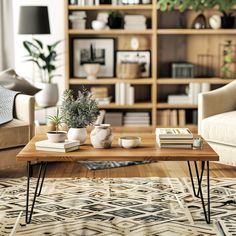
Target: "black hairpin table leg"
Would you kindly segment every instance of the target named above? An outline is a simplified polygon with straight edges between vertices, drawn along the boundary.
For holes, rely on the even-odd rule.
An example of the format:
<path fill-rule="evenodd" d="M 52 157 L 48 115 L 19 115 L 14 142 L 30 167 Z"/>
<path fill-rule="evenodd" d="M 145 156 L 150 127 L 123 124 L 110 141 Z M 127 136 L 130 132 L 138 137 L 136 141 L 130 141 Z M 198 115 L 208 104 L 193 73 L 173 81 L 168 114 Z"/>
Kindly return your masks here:
<path fill-rule="evenodd" d="M 209 161 L 202 161 L 201 170 L 200 175 L 198 168 L 197 163 L 195 160 L 194 163 L 197 180 L 197 190 L 194 183 L 192 170 L 190 162 L 188 160 L 188 164 L 189 172 L 191 180 L 193 191 L 195 197 L 201 198 L 202 205 L 205 218 L 206 221 L 209 225 L 210 223 L 210 185 L 209 166 Z M 207 181 L 207 202 L 206 204 L 205 205 L 205 202 L 202 189 L 202 183 L 203 175 L 205 167 L 205 163 L 206 163 Z M 206 205 L 207 204 L 207 208 L 208 208 L 206 211 Z"/>
<path fill-rule="evenodd" d="M 41 162 L 40 165 L 38 174 L 37 181 L 36 185 L 33 199 L 30 212 L 29 214 L 29 196 L 30 180 L 32 168 L 31 163 L 29 160 L 27 163 L 27 176 L 28 174 L 27 181 L 27 187 L 26 204 L 26 224 L 29 224 L 31 221 L 33 213 L 34 205 L 35 205 L 36 197 L 40 196 L 43 185 L 44 180 L 46 172 L 47 166 L 47 162 Z M 40 178 L 42 178 L 41 180 L 41 184 L 40 182 Z"/>

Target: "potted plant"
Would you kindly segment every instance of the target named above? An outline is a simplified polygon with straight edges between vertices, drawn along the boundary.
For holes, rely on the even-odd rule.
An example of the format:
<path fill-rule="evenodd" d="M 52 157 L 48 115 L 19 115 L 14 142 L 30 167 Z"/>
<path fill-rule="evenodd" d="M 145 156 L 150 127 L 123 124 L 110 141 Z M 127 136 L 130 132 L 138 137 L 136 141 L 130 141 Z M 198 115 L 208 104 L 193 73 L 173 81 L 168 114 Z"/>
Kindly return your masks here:
<path fill-rule="evenodd" d="M 89 50 L 89 54 L 87 62 L 83 65 L 84 69 L 87 74 L 87 79 L 90 80 L 95 80 L 100 69 L 100 64 L 96 62 L 96 48 L 95 50 L 93 46 L 91 43 Z"/>
<path fill-rule="evenodd" d="M 60 142 L 64 142 L 66 139 L 67 133 L 64 131 L 59 131 L 59 128 L 62 124 L 62 116 L 59 115 L 59 109 L 57 109 L 57 114 L 54 116 L 48 116 L 48 120 L 54 125 L 56 129 L 55 131 L 51 131 L 47 132 L 47 136 L 50 141 L 53 142 L 57 143 Z"/>
<path fill-rule="evenodd" d="M 100 113 L 98 108 L 97 103 L 92 97 L 92 94 L 90 93 L 86 90 L 78 91 L 78 95 L 77 98 L 74 98 L 73 91 L 69 89 L 64 92 L 62 105 L 61 107 L 61 111 L 63 119 L 63 120 L 67 125 L 69 129 L 68 132 L 68 140 L 74 140 L 79 141 L 81 145 L 82 144 L 86 142 L 87 132 L 86 127 L 93 124 L 97 119 Z"/>
<path fill-rule="evenodd" d="M 117 11 L 112 11 L 114 12 L 110 12 L 108 18 L 108 25 L 110 28 L 111 29 L 121 29 L 123 26 L 123 15 Z"/>
<path fill-rule="evenodd" d="M 58 85 L 52 82 L 54 77 L 61 76 L 55 73 L 57 67 L 55 64 L 58 58 L 58 54 L 56 48 L 61 41 L 58 41 L 51 45 L 47 45 L 46 48 L 40 40 L 34 39 L 32 42 L 28 41 L 23 42 L 24 47 L 28 53 L 26 56 L 26 60 L 34 63 L 37 67 L 39 71 L 40 79 L 41 79 L 40 83 L 37 83 L 37 86 L 43 90 L 36 94 L 35 98 L 37 103 L 40 107 L 47 107 L 56 105 L 58 101 Z"/>

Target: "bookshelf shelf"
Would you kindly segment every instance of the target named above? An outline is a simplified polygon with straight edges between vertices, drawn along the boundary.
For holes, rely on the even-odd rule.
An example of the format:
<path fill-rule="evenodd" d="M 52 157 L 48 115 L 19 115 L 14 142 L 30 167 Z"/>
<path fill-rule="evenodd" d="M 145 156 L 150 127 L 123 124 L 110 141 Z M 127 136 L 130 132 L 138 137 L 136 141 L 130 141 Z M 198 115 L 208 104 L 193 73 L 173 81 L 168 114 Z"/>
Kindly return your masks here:
<path fill-rule="evenodd" d="M 109 5 L 103 4 L 105 5 L 91 6 L 85 6 L 69 5 L 68 8 L 70 10 L 75 10 L 73 11 L 82 10 L 110 10 L 108 11 L 115 10 L 152 10 L 153 6 L 152 4 L 146 4 L 134 5 Z"/>
<path fill-rule="evenodd" d="M 93 81 L 85 79 L 81 79 L 71 78 L 69 82 L 72 85 L 84 85 L 82 84 L 90 85 L 94 84 L 98 85 L 107 84 L 126 83 L 133 84 L 152 84 L 153 82 L 151 78 L 130 79 L 126 79 L 110 78 L 98 78 L 97 80 L 93 80 Z"/>
<path fill-rule="evenodd" d="M 157 79 L 157 84 L 175 84 L 173 85 L 180 84 L 198 83 L 220 84 L 228 84 L 228 83 L 233 81 L 235 79 L 230 79 L 212 78 L 179 78 L 159 78 L 161 79 Z"/>
<path fill-rule="evenodd" d="M 140 30 L 130 30 L 120 29 L 114 30 L 116 29 L 100 30 L 86 29 L 84 30 L 70 29 L 69 32 L 70 35 L 133 35 L 131 34 L 140 35 L 150 35 L 154 32 L 153 31 L 152 29 Z"/>
<path fill-rule="evenodd" d="M 99 105 L 99 108 L 104 109 L 151 109 L 152 107 L 152 103 L 148 103 L 148 102 L 146 103 L 136 103 L 132 105 L 120 105 L 113 103 L 106 105 Z"/>
<path fill-rule="evenodd" d="M 197 107 L 197 105 L 193 104 L 175 104 L 161 103 L 157 103 L 157 109 L 196 109 Z"/>
<path fill-rule="evenodd" d="M 212 29 L 157 29 L 157 34 L 162 35 L 236 35 L 236 29 L 220 29 L 216 30 Z"/>

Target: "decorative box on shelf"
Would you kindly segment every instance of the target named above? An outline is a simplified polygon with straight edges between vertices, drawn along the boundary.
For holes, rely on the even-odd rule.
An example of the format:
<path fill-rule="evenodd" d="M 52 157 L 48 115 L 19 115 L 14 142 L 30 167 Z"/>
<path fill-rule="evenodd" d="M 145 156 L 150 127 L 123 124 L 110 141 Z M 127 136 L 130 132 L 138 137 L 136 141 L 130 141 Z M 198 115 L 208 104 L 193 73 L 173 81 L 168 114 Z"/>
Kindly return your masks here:
<path fill-rule="evenodd" d="M 193 78 L 194 76 L 194 64 L 188 63 L 173 63 L 171 64 L 172 78 Z"/>

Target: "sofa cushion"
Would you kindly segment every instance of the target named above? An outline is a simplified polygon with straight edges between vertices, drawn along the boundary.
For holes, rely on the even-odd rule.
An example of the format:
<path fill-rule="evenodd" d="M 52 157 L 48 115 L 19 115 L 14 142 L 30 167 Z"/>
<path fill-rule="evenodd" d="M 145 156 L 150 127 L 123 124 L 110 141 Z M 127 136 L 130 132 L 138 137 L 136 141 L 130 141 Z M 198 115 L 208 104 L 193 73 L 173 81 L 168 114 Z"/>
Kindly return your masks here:
<path fill-rule="evenodd" d="M 22 121 L 15 119 L 14 118 L 11 122 L 4 124 L 0 126 L 0 134 L 1 132 L 0 139 L 0 149 L 3 149 L 13 147 L 22 146 L 28 143 L 29 139 L 29 125 L 26 123 Z"/>
<path fill-rule="evenodd" d="M 228 112 L 216 115 L 203 119 L 201 126 L 201 133 L 202 137 L 208 141 L 234 146 L 236 146 L 236 111 L 231 111 L 233 112 Z"/>

